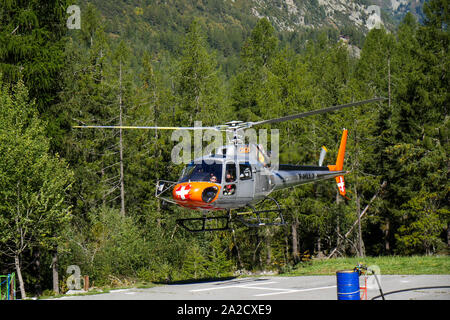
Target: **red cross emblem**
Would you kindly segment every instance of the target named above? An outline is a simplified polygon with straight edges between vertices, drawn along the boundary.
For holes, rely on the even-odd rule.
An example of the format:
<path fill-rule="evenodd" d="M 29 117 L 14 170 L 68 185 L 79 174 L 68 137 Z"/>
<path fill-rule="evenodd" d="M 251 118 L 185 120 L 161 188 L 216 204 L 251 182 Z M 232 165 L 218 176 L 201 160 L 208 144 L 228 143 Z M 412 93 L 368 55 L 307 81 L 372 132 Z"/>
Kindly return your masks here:
<path fill-rule="evenodd" d="M 340 192 L 345 194 L 345 185 L 344 180 L 342 176 L 339 176 L 339 183 L 337 183 L 337 184 L 339 188 Z"/>
<path fill-rule="evenodd" d="M 181 200 L 186 200 L 190 198 L 189 191 L 190 193 L 191 187 L 190 185 L 180 185 L 175 191 L 176 197 Z"/>

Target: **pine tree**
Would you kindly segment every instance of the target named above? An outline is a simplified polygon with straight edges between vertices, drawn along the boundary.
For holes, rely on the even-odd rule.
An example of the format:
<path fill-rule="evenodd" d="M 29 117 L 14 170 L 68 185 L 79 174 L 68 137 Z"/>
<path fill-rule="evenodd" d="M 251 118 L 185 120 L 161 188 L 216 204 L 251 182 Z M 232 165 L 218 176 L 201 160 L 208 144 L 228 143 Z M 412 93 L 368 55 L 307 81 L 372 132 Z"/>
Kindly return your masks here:
<path fill-rule="evenodd" d="M 436 61 L 435 52 L 446 52 L 435 49 L 432 39 L 423 35 L 436 30 L 435 26 L 419 26 L 412 15 L 408 13 L 400 25 L 397 40 L 380 30 L 370 32 L 362 52 L 359 75 L 372 83 L 370 90 L 381 92 L 389 97 L 388 104 L 380 110 L 374 135 L 378 137 L 374 144 L 374 160 L 371 167 L 388 184 L 378 208 L 385 240 L 385 250 L 392 250 L 395 245 L 394 239 L 399 245 L 398 252 L 409 252 L 406 245 L 408 234 L 406 225 L 411 225 L 415 218 L 410 217 L 408 210 L 413 207 L 417 209 L 419 201 L 418 196 L 438 193 L 444 198 L 446 193 L 442 188 L 445 183 L 445 152 L 443 146 L 445 140 L 440 139 L 445 120 L 444 111 L 448 95 L 439 90 L 449 84 L 442 82 L 442 63 Z M 442 205 L 436 207 L 439 212 Z M 434 78 L 433 85 L 429 80 Z M 446 61 L 443 55 L 441 61 Z M 446 43 L 438 40 L 439 44 Z M 436 203 L 441 203 L 438 199 Z M 380 54 L 376 55 L 377 50 Z"/>
<path fill-rule="evenodd" d="M 259 103 L 265 93 L 265 85 L 269 78 L 271 63 L 277 52 L 278 41 L 275 35 L 275 30 L 266 18 L 262 18 L 258 22 L 241 50 L 241 65 L 238 73 L 233 80 L 232 89 L 232 104 L 238 118 L 244 121 L 254 120 L 258 117 L 262 115 L 262 108 Z"/>
<path fill-rule="evenodd" d="M 38 1 L 22 1 L 8 0 L 1 3 L 0 10 L 0 71 L 3 75 L 4 81 L 14 83 L 22 79 L 27 87 L 31 98 L 36 100 L 36 104 L 40 115 L 47 120 L 47 131 L 52 138 L 52 146 L 53 152 L 60 151 L 60 145 L 63 133 L 68 125 L 61 113 L 53 107 L 58 101 L 58 93 L 61 89 L 61 73 L 65 63 L 64 48 L 66 29 L 66 15 L 67 1 L 63 0 L 48 1 L 44 2 Z"/>
<path fill-rule="evenodd" d="M 221 91 L 220 80 L 218 76 L 218 67 L 214 55 L 208 52 L 206 39 L 198 20 L 194 20 L 190 25 L 184 41 L 183 49 L 179 64 L 179 72 L 176 76 L 176 94 L 179 100 L 180 107 L 178 117 L 179 124 L 194 126 L 194 120 L 200 120 L 206 125 L 217 124 L 219 119 L 220 110 L 222 110 L 223 98 Z"/>
<path fill-rule="evenodd" d="M 206 276 L 207 268 L 206 270 L 207 263 L 207 259 L 203 255 L 201 248 L 195 243 L 190 247 L 186 253 L 186 257 L 184 261 L 182 270 L 186 279 L 198 279 L 202 278 Z"/>
<path fill-rule="evenodd" d="M 224 277 L 230 274 L 231 269 L 232 265 L 232 261 L 228 258 L 226 253 L 227 249 L 226 245 L 223 244 L 229 240 L 227 237 L 220 237 L 222 235 L 214 234 L 210 244 L 210 252 L 208 256 L 207 271 L 208 276 L 212 278 Z"/>
<path fill-rule="evenodd" d="M 449 139 L 445 137 L 446 115 L 450 95 L 448 93 L 449 82 L 443 71 L 449 64 L 448 52 L 449 42 L 449 37 L 447 29 L 448 18 L 445 14 L 444 4 L 440 1 L 433 1 L 423 6 L 426 17 L 424 26 L 417 26 L 411 15 L 406 16 L 403 25 L 407 32 L 399 33 L 400 47 L 410 55 L 412 61 L 404 63 L 409 67 L 403 78 L 403 83 L 398 93 L 398 98 L 400 107 L 395 119 L 397 125 L 395 134 L 398 138 L 397 143 L 387 149 L 397 169 L 396 180 L 396 194 L 400 199 L 404 199 L 404 203 L 400 203 L 394 212 L 400 224 L 396 238 L 400 246 L 399 250 L 430 253 L 438 250 L 435 241 L 431 250 L 429 239 L 437 239 L 446 224 L 448 229 L 448 206 L 444 202 L 448 195 L 447 184 L 447 177 L 448 157 L 445 150 Z M 408 241 L 409 237 L 418 231 L 422 232 L 424 236 L 421 248 Z M 436 217 L 433 221 L 423 222 L 426 217 Z M 421 211 L 421 215 L 416 214 Z"/>
<path fill-rule="evenodd" d="M 102 26 L 99 24 L 92 38 L 83 43 L 69 42 L 67 49 L 67 57 L 70 62 L 64 72 L 65 88 L 61 95 L 60 108 L 68 110 L 68 116 L 75 125 L 117 125 L 119 121 L 119 85 L 119 66 L 115 64 L 113 57 L 114 52 Z M 119 149 L 119 132 L 115 130 L 96 130 L 72 129 L 65 138 L 63 156 L 67 158 L 76 172 L 76 190 L 73 194 L 73 200 L 76 204 L 76 211 L 85 213 L 91 209 L 101 206 L 119 203 L 121 180 Z"/>

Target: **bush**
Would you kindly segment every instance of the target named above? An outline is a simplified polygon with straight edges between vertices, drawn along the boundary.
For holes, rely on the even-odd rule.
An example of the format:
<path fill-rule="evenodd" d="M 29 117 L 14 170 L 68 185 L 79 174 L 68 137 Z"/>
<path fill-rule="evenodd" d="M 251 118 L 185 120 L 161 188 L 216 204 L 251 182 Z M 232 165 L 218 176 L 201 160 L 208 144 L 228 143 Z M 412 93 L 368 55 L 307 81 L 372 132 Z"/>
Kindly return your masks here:
<path fill-rule="evenodd" d="M 73 226 L 68 233 L 69 238 L 68 243 L 69 249 L 64 259 L 65 265 L 75 264 L 79 266 L 83 275 L 87 274 L 98 285 L 103 285 L 110 282 L 110 276 L 117 276 L 138 277 L 138 270 L 143 270 L 151 259 L 151 247 L 132 217 L 122 216 L 118 210 L 103 208 L 89 214 L 89 222 L 81 227 Z"/>

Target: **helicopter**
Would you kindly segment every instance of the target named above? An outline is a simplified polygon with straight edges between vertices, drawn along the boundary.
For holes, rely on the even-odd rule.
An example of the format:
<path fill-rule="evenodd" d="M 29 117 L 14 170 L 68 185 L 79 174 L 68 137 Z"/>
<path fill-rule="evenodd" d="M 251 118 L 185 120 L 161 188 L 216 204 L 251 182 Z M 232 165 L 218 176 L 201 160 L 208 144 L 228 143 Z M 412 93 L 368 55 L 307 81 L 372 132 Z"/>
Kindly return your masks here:
<path fill-rule="evenodd" d="M 169 203 L 201 212 L 201 217 L 192 217 L 177 219 L 177 223 L 185 229 L 191 232 L 222 231 L 233 229 L 232 224 L 237 221 L 248 227 L 275 226 L 286 225 L 285 219 L 282 214 L 283 210 L 277 200 L 269 196 L 274 191 L 327 179 L 335 179 L 340 195 L 346 198 L 346 193 L 344 175 L 349 172 L 343 169 L 348 130 L 343 129 L 336 161 L 333 165 L 324 166 L 323 162 L 327 149 L 322 147 L 318 165 L 309 165 L 273 164 L 271 154 L 265 150 L 261 144 L 245 142 L 245 130 L 260 125 L 277 123 L 335 111 L 345 108 L 381 101 L 384 97 L 376 97 L 371 99 L 334 106 L 267 120 L 251 122 L 233 121 L 220 125 L 208 127 L 101 126 L 74 126 L 74 128 L 123 129 L 190 130 L 211 130 L 228 133 L 231 138 L 226 145 L 219 147 L 207 154 L 195 159 L 186 165 L 177 181 L 157 180 L 155 196 L 165 204 Z M 225 215 L 215 213 L 226 211 Z"/>

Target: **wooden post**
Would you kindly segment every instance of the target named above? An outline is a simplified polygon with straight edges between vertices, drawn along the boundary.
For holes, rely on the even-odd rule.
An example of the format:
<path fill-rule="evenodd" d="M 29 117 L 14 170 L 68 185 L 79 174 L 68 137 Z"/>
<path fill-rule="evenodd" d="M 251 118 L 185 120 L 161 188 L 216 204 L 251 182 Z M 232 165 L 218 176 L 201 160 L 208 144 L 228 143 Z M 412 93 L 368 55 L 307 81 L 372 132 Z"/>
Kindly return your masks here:
<path fill-rule="evenodd" d="M 86 291 L 86 293 L 89 289 L 89 277 L 90 276 L 86 275 L 84 277 L 84 291 Z"/>

